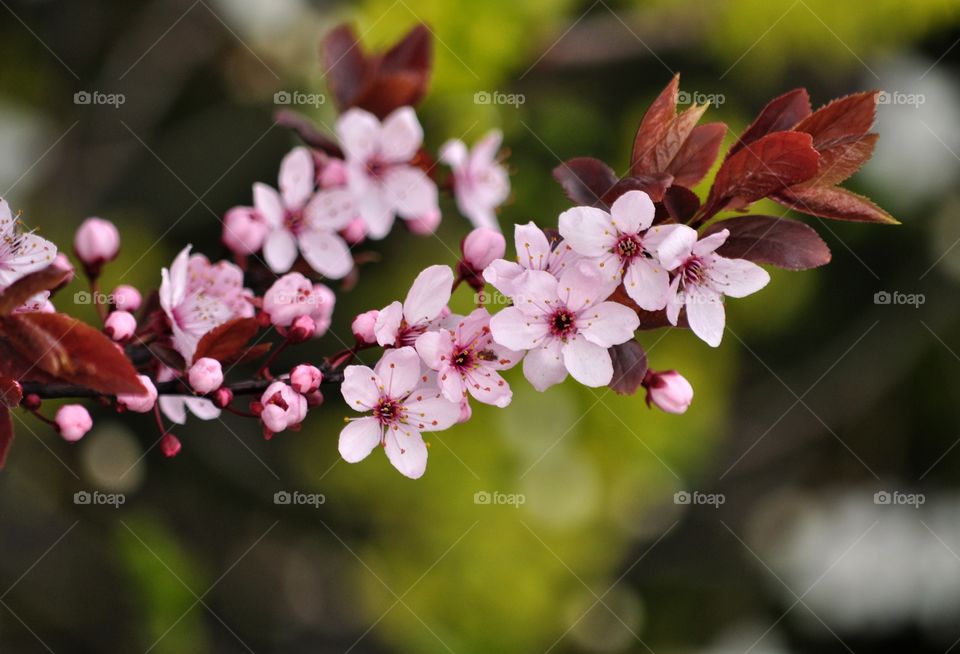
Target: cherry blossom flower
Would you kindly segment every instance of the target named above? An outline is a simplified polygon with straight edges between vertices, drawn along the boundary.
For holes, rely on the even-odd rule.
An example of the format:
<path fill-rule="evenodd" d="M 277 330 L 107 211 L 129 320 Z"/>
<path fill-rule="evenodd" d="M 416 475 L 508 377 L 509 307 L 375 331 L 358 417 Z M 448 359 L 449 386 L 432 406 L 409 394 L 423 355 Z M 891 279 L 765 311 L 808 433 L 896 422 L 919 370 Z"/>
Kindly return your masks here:
<path fill-rule="evenodd" d="M 501 231 L 494 210 L 508 198 L 510 191 L 509 177 L 505 168 L 496 159 L 502 140 L 502 133 L 498 130 L 493 130 L 485 136 L 470 151 L 462 140 L 452 139 L 443 145 L 439 154 L 440 160 L 449 165 L 453 169 L 455 198 L 460 212 L 470 220 L 474 227 L 484 227 Z"/>
<path fill-rule="evenodd" d="M 276 381 L 266 388 L 261 398 L 263 408 L 260 417 L 266 428 L 272 433 L 277 433 L 298 425 L 303 421 L 307 413 L 307 399 L 284 382 Z"/>
<path fill-rule="evenodd" d="M 612 380 L 613 370 L 608 348 L 631 339 L 640 322 L 635 312 L 619 303 L 605 301 L 615 287 L 609 278 L 590 263 L 582 261 L 564 270 L 559 279 L 544 271 L 527 271 L 514 281 L 513 306 L 502 310 L 491 319 L 490 326 L 494 340 L 504 346 L 516 350 L 528 350 L 523 367 L 525 376 L 536 389 L 541 391 L 564 380 L 568 373 L 584 385 L 595 387 L 604 386 Z"/>
<path fill-rule="evenodd" d="M 118 310 L 110 313 L 104 324 L 104 330 L 114 341 L 123 341 L 131 337 L 137 329 L 137 323 L 135 318 L 129 311 Z"/>
<path fill-rule="evenodd" d="M 210 420 L 219 418 L 221 411 L 213 402 L 208 399 L 186 395 L 162 395 L 156 400 L 161 411 L 168 419 L 177 424 L 185 424 L 188 411 L 201 420 Z M 176 378 L 176 373 L 168 367 L 162 367 L 157 374 L 157 382 L 169 381 Z"/>
<path fill-rule="evenodd" d="M 429 329 L 438 318 L 442 318 L 451 295 L 454 276 L 449 266 L 435 265 L 427 268 L 418 275 L 410 289 L 403 303 L 395 301 L 380 311 L 376 318 L 375 331 L 378 343 L 382 346 L 396 346 L 413 345 L 418 337 Z"/>
<path fill-rule="evenodd" d="M 146 413 L 153 410 L 158 397 L 158 392 L 152 380 L 147 375 L 137 375 L 141 384 L 147 391 L 143 394 L 118 394 L 116 397 L 117 404 L 130 411 L 138 413 Z"/>
<path fill-rule="evenodd" d="M 597 262 L 598 266 L 618 282 L 623 281 L 625 290 L 631 299 L 644 310 L 655 311 L 665 308 L 670 277 L 657 258 L 656 247 L 677 225 L 651 227 L 655 211 L 654 204 L 644 191 L 635 190 L 622 194 L 612 205 L 609 213 L 594 207 L 576 207 L 563 212 L 559 218 L 559 231 L 566 241 L 578 253 Z"/>
<path fill-rule="evenodd" d="M 327 277 L 338 279 L 347 275 L 353 267 L 353 260 L 348 246 L 336 231 L 346 226 L 356 215 L 353 197 L 347 189 L 339 188 L 324 190 L 314 194 L 315 181 L 314 160 L 307 148 L 298 147 L 285 156 L 281 164 L 279 179 L 280 193 L 266 184 L 258 183 L 254 185 L 254 206 L 269 228 L 263 247 L 264 259 L 274 272 L 281 273 L 288 271 L 296 260 L 298 251 L 315 271 Z"/>
<path fill-rule="evenodd" d="M 71 443 L 79 440 L 92 428 L 93 424 L 92 418 L 87 410 L 84 406 L 77 404 L 67 404 L 60 407 L 55 416 L 54 423 L 63 438 Z"/>
<path fill-rule="evenodd" d="M 263 297 L 263 311 L 269 315 L 272 324 L 281 327 L 290 327 L 298 317 L 309 316 L 315 323 L 315 336 L 323 336 L 329 327 L 335 303 L 335 296 L 329 288 L 322 284 L 315 284 L 300 273 L 288 273 L 273 283 Z"/>
<path fill-rule="evenodd" d="M 317 390 L 323 378 L 322 372 L 317 367 L 307 364 L 300 364 L 291 369 L 289 381 L 292 387 L 299 393 L 303 395 L 307 395 Z"/>
<path fill-rule="evenodd" d="M 235 254 L 242 256 L 253 254 L 261 249 L 270 230 L 263 217 L 255 208 L 239 206 L 229 210 L 224 217 L 223 222 L 224 227 L 221 239 L 224 244 Z"/>
<path fill-rule="evenodd" d="M 506 349 L 494 341 L 490 332 L 490 313 L 481 307 L 465 317 L 458 319 L 452 329 L 442 329 L 425 333 L 417 338 L 416 349 L 427 366 L 438 373 L 438 382 L 444 397 L 451 402 L 460 402 L 469 394 L 480 402 L 503 408 L 512 400 L 512 391 L 498 371 L 510 368 L 520 361 L 523 354 Z"/>
<path fill-rule="evenodd" d="M 513 290 L 512 282 L 526 270 L 538 270 L 547 272 L 557 277 L 569 266 L 581 258 L 568 243 L 562 240 L 552 244 L 545 233 L 532 222 L 525 225 L 515 225 L 515 246 L 517 254 L 517 261 L 513 262 L 502 259 L 494 260 L 485 268 L 483 278 L 503 294 L 509 296 Z"/>
<path fill-rule="evenodd" d="M 694 333 L 712 347 L 717 347 L 722 339 L 725 323 L 724 296 L 745 297 L 763 288 L 770 280 L 769 274 L 755 263 L 742 259 L 729 259 L 715 254 L 715 250 L 725 242 L 730 232 L 725 229 L 699 240 L 696 230 L 680 224 L 658 245 L 658 255 L 662 263 L 674 276 L 669 288 L 667 306 L 667 317 L 671 324 L 677 324 L 681 308 L 686 307 L 687 320 Z"/>
<path fill-rule="evenodd" d="M 422 380 L 420 357 L 412 347 L 403 347 L 387 351 L 372 371 L 368 366 L 352 365 L 345 369 L 341 392 L 348 405 L 356 411 L 370 411 L 373 415 L 350 419 L 339 435 L 339 453 L 346 462 L 355 463 L 367 457 L 377 445 L 382 445 L 391 464 L 406 477 L 417 479 L 423 475 L 427 461 L 427 448 L 421 433 L 446 429 L 458 422 L 461 412 L 460 404 L 446 400 L 436 387 L 417 387 Z"/>
<path fill-rule="evenodd" d="M 18 228 L 18 222 L 12 213 L 8 203 L 0 197 L 0 289 L 5 288 L 25 275 L 41 270 L 52 264 L 57 255 L 57 247 L 48 240 L 29 232 L 21 233 Z"/>
<path fill-rule="evenodd" d="M 410 163 L 420 149 L 423 139 L 423 130 L 412 107 L 403 107 L 394 111 L 381 122 L 372 114 L 357 108 L 348 109 L 337 121 L 336 130 L 341 145 L 346 155 L 347 185 L 366 224 L 368 237 L 380 240 L 389 233 L 397 215 L 408 220 L 421 218 L 438 210 L 438 191 L 436 185 L 423 170 Z"/>
<path fill-rule="evenodd" d="M 199 394 L 207 394 L 219 388 L 223 383 L 224 377 L 221 363 L 217 360 L 209 357 L 202 357 L 193 363 L 188 372 L 188 380 L 191 388 Z"/>
<path fill-rule="evenodd" d="M 228 320 L 238 317 L 249 317 L 253 315 L 253 307 L 247 299 L 249 294 L 243 287 L 243 273 L 236 265 L 223 261 L 213 264 L 203 255 L 190 255 L 191 246 L 187 246 L 178 255 L 171 266 L 162 270 L 162 280 L 159 292 L 160 303 L 171 324 L 174 346 L 188 363 L 192 360 L 196 347 L 203 335 Z"/>

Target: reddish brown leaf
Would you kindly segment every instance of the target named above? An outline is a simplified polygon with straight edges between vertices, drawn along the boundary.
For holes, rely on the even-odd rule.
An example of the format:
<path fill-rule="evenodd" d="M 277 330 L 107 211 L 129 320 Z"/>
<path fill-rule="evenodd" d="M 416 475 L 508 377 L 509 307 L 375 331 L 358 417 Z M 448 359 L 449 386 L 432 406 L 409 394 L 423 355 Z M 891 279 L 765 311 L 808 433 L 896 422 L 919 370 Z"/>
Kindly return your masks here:
<path fill-rule="evenodd" d="M 871 157 L 879 135 L 870 133 L 858 136 L 852 136 L 834 140 L 817 148 L 821 156 L 818 175 L 799 186 L 834 186 L 842 182 L 861 168 Z"/>
<path fill-rule="evenodd" d="M 639 190 L 647 193 L 654 202 L 661 202 L 665 192 L 671 186 L 673 179 L 671 175 L 663 173 L 632 176 L 620 180 L 603 196 L 602 201 L 604 205 L 609 206 L 618 198 L 625 193 L 632 190 Z"/>
<path fill-rule="evenodd" d="M 383 54 L 381 65 L 381 71 L 387 73 L 421 71 L 429 71 L 432 66 L 433 55 L 432 36 L 426 25 L 420 24 L 415 26 L 396 44 Z"/>
<path fill-rule="evenodd" d="M 0 294 L 0 315 L 7 315 L 38 293 L 51 290 L 61 285 L 69 274 L 57 266 L 50 266 L 42 270 L 27 275 L 14 282 Z"/>
<path fill-rule="evenodd" d="M 638 129 L 634 142 L 631 158 L 631 171 L 638 172 L 633 168 L 647 153 L 652 151 L 660 141 L 663 133 L 668 127 L 675 117 L 679 90 L 679 74 L 676 74 L 651 105 L 645 114 Z"/>
<path fill-rule="evenodd" d="M 259 328 L 258 321 L 254 318 L 237 318 L 220 325 L 203 336 L 198 344 L 194 357 L 195 361 L 204 357 L 212 358 L 222 362 L 238 355 L 258 332 Z"/>
<path fill-rule="evenodd" d="M 801 212 L 821 217 L 847 221 L 887 224 L 900 224 L 897 220 L 867 198 L 842 188 L 834 187 L 812 187 L 806 188 L 786 189 L 771 198 L 783 205 Z"/>
<path fill-rule="evenodd" d="M 829 248 L 815 231 L 806 224 L 788 219 L 762 215 L 749 215 L 718 221 L 711 225 L 702 234 L 706 236 L 727 229 L 730 233 L 728 239 L 716 252 L 722 256 L 730 258 L 741 258 L 790 270 L 806 270 L 827 264 L 831 259 Z"/>
<path fill-rule="evenodd" d="M 10 447 L 14 437 L 11 410 L 4 406 L 0 406 L 0 469 L 4 468 L 6 463 Z"/>
<path fill-rule="evenodd" d="M 631 395 L 639 389 L 647 372 L 647 358 L 643 347 L 636 340 L 631 340 L 622 344 L 614 346 L 608 349 L 613 365 L 613 376 L 609 386 L 614 392 L 623 395 Z"/>
<path fill-rule="evenodd" d="M 637 313 L 640 323 L 637 330 L 651 330 L 674 326 L 668 321 L 665 310 L 653 311 L 647 311 L 640 308 L 627 294 L 622 283 L 610 297 L 608 300 L 622 304 L 633 310 Z M 678 321 L 678 327 L 686 328 L 689 326 L 686 317 L 685 311 L 682 309 Z"/>
<path fill-rule="evenodd" d="M 561 185 L 568 198 L 578 206 L 603 206 L 602 198 L 616 185 L 619 179 L 615 172 L 606 164 L 597 159 L 585 157 L 571 159 L 556 167 L 553 171 L 553 176 Z"/>
<path fill-rule="evenodd" d="M 811 115 L 812 111 L 808 92 L 803 88 L 798 88 L 782 95 L 770 101 L 761 111 L 753 122 L 749 125 L 729 151 L 727 157 L 731 156 L 747 145 L 770 133 L 789 130 L 802 120 Z"/>
<path fill-rule="evenodd" d="M 635 174 L 648 174 L 665 172 L 678 154 L 709 105 L 694 106 L 689 108 L 668 122 L 660 132 L 656 141 L 651 144 L 646 151 L 640 153 L 640 158 L 633 163 L 630 171 Z"/>
<path fill-rule="evenodd" d="M 174 348 L 166 344 L 153 342 L 155 343 L 150 343 L 145 346 L 149 353 L 155 358 L 166 366 L 176 371 L 183 371 L 186 367 L 186 363 L 182 355 Z"/>
<path fill-rule="evenodd" d="M 697 126 L 691 132 L 683 145 L 665 171 L 674 175 L 674 185 L 691 187 L 701 181 L 706 175 L 716 160 L 728 127 L 723 123 L 717 122 Z"/>
<path fill-rule="evenodd" d="M 711 216 L 724 209 L 742 209 L 755 201 L 811 178 L 817 173 L 819 156 L 812 146 L 812 138 L 809 134 L 794 132 L 775 132 L 759 139 L 727 159 L 718 171 L 707 202 L 706 216 Z"/>
<path fill-rule="evenodd" d="M 682 186 L 677 185 L 673 185 L 664 193 L 663 204 L 667 214 L 674 220 L 679 223 L 686 223 L 695 215 L 701 204 L 699 197 L 691 190 Z"/>
<path fill-rule="evenodd" d="M 87 387 L 106 394 L 129 393 L 141 394 L 145 392 L 131 363 L 111 340 L 95 329 L 67 315 L 59 313 L 23 313 L 0 318 L 0 326 L 12 346 L 23 357 L 31 360 L 38 369 L 62 381 Z"/>
<path fill-rule="evenodd" d="M 831 102 L 795 125 L 794 130 L 812 134 L 814 147 L 818 150 L 833 141 L 847 137 L 863 135 L 869 131 L 875 120 L 879 91 L 869 91 L 839 98 Z"/>
<path fill-rule="evenodd" d="M 321 48 L 323 63 L 328 86 L 333 95 L 338 108 L 342 111 L 354 105 L 364 88 L 369 82 L 370 68 L 356 36 L 349 25 L 344 24 L 337 27 L 328 33 L 323 42 Z"/>
<path fill-rule="evenodd" d="M 37 368 L 32 359 L 27 358 L 20 354 L 6 338 L 0 338 L 0 375 L 6 376 L 16 380 L 28 380 L 48 383 L 56 381 L 54 377 Z"/>
<path fill-rule="evenodd" d="M 272 348 L 272 343 L 266 342 L 253 345 L 241 351 L 235 355 L 224 360 L 223 363 L 244 363 L 257 360 L 267 354 Z"/>

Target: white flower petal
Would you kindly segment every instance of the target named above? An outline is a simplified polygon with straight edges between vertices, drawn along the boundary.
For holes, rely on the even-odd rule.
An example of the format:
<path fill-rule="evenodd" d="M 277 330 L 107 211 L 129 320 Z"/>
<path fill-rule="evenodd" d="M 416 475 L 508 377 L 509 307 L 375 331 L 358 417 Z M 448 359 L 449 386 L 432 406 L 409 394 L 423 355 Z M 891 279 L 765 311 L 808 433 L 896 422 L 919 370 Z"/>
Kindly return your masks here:
<path fill-rule="evenodd" d="M 600 346 L 590 342 L 584 337 L 580 335 L 564 345 L 562 350 L 564 365 L 572 377 L 582 384 L 592 387 L 600 387 L 609 384 L 612 379 L 613 373 L 612 361 L 606 347 Z"/>
<path fill-rule="evenodd" d="M 418 120 L 414 109 L 410 107 L 401 107 L 394 111 L 384 119 L 381 129 L 380 142 L 380 152 L 388 162 L 405 163 L 415 156 L 423 141 L 423 130 Z"/>
<path fill-rule="evenodd" d="M 276 190 L 265 184 L 257 182 L 253 186 L 254 207 L 270 228 L 274 229 L 278 229 L 283 226 L 286 214 L 286 210 L 280 195 Z"/>
<path fill-rule="evenodd" d="M 427 268 L 418 275 L 410 289 L 403 304 L 403 316 L 411 326 L 432 320 L 438 316 L 450 300 L 454 278 L 453 272 L 449 266 L 435 265 Z"/>
<path fill-rule="evenodd" d="M 350 365 L 344 369 L 344 380 L 341 385 L 341 393 L 347 405 L 352 409 L 359 412 L 373 409 L 377 404 L 381 395 L 381 387 L 383 383 L 373 370 L 366 366 L 358 365 Z"/>
<path fill-rule="evenodd" d="M 575 251 L 584 256 L 591 257 L 599 257 L 607 254 L 616 242 L 617 238 L 617 233 L 610 214 L 597 208 L 581 206 L 564 211 L 559 217 L 559 231 L 563 238 Z"/>
<path fill-rule="evenodd" d="M 717 347 L 721 342 L 725 324 L 725 312 L 721 296 L 706 289 L 695 289 L 686 293 L 685 303 L 688 322 L 693 332 L 710 346 Z"/>
<path fill-rule="evenodd" d="M 280 168 L 279 179 L 279 187 L 285 206 L 294 209 L 301 209 L 309 198 L 315 186 L 315 177 L 313 157 L 308 149 L 302 146 L 295 148 L 283 158 Z"/>
<path fill-rule="evenodd" d="M 384 386 L 384 394 L 393 399 L 401 399 L 407 396 L 417 385 L 420 380 L 421 364 L 419 356 L 414 348 L 408 346 L 395 349 L 391 349 L 384 353 L 374 370 Z"/>
<path fill-rule="evenodd" d="M 346 155 L 347 159 L 365 162 L 370 157 L 376 153 L 379 143 L 381 126 L 379 121 L 373 114 L 358 108 L 350 108 L 338 119 L 335 130 L 339 141 Z"/>
<path fill-rule="evenodd" d="M 669 286 L 669 276 L 667 271 L 658 261 L 638 257 L 631 262 L 624 275 L 623 283 L 628 296 L 642 308 L 647 311 L 655 311 L 665 308 Z"/>
<path fill-rule="evenodd" d="M 427 462 L 428 451 L 420 432 L 411 427 L 400 425 L 387 428 L 385 439 L 385 452 L 392 465 L 403 475 L 412 479 L 418 479 L 424 474 Z"/>
<path fill-rule="evenodd" d="M 589 341 L 601 347 L 608 348 L 625 342 L 631 339 L 639 326 L 639 318 L 633 310 L 621 304 L 614 302 L 602 302 L 586 310 L 578 316 L 576 322 L 579 332 Z"/>
<path fill-rule="evenodd" d="M 561 344 L 559 341 L 552 341 L 545 346 L 532 349 L 526 355 L 523 362 L 523 371 L 526 378 L 536 390 L 542 392 L 554 385 L 560 383 L 566 379 L 568 372 L 563 360 Z"/>
<path fill-rule="evenodd" d="M 340 432 L 338 448 L 341 457 L 348 463 L 356 463 L 366 458 L 381 442 L 383 429 L 376 418 L 368 417 L 349 421 Z"/>
<path fill-rule="evenodd" d="M 625 193 L 615 200 L 611 208 L 611 215 L 615 226 L 621 232 L 629 234 L 636 234 L 648 228 L 653 222 L 655 211 L 654 205 L 647 193 L 639 190 L 633 190 Z"/>
<path fill-rule="evenodd" d="M 264 243 L 263 250 L 264 259 L 274 273 L 284 273 L 290 270 L 298 255 L 297 241 L 291 232 L 285 229 L 277 229 L 270 233 Z"/>
<path fill-rule="evenodd" d="M 307 263 L 318 273 L 332 279 L 340 279 L 346 276 L 354 267 L 354 262 L 350 249 L 342 238 L 334 232 L 315 230 L 310 230 L 301 234 L 299 238 L 300 251 Z"/>

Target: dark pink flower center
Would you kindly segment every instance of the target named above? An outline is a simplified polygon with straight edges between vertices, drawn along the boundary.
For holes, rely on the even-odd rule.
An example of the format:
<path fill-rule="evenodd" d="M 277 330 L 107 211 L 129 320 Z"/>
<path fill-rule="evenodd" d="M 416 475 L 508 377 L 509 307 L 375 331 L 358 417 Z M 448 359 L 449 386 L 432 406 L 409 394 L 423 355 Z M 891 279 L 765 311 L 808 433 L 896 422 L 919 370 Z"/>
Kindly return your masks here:
<path fill-rule="evenodd" d="M 367 161 L 366 166 L 367 172 L 369 176 L 375 179 L 381 179 L 388 169 L 390 164 L 378 157 L 374 157 Z"/>
<path fill-rule="evenodd" d="M 387 426 L 398 423 L 403 418 L 405 411 L 403 405 L 399 402 L 390 398 L 381 398 L 373 411 L 374 416 L 382 425 Z"/>
<path fill-rule="evenodd" d="M 706 276 L 706 266 L 703 260 L 694 255 L 686 260 L 681 266 L 680 274 L 682 282 L 684 286 L 691 285 L 698 285 L 702 283 Z"/>
<path fill-rule="evenodd" d="M 284 222 L 285 227 L 293 234 L 298 235 L 304 226 L 303 214 L 302 210 L 292 210 L 288 208 L 285 213 Z"/>
<path fill-rule="evenodd" d="M 576 331 L 575 315 L 564 307 L 554 311 L 549 320 L 550 331 L 552 335 L 565 340 Z"/>
<path fill-rule="evenodd" d="M 642 243 L 636 235 L 630 234 L 622 234 L 612 250 L 617 254 L 624 263 L 628 262 L 639 256 L 644 254 Z"/>

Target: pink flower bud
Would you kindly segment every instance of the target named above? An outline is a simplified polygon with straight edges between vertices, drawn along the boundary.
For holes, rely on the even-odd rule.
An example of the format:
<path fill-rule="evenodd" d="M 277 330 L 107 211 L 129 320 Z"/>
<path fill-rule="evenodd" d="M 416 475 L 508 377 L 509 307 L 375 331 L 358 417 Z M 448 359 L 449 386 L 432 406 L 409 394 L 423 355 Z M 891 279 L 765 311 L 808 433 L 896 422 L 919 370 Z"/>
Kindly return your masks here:
<path fill-rule="evenodd" d="M 222 242 L 235 254 L 244 256 L 260 250 L 269 231 L 266 223 L 255 209 L 248 207 L 234 207 L 227 212 L 223 220 L 224 227 L 222 235 Z"/>
<path fill-rule="evenodd" d="M 362 218 L 357 217 L 351 220 L 340 232 L 341 236 L 350 244 L 356 244 L 360 243 L 366 238 L 367 232 L 366 224 Z"/>
<path fill-rule="evenodd" d="M 74 251 L 90 273 L 95 276 L 103 264 L 112 260 L 118 255 L 120 244 L 120 237 L 117 228 L 110 222 L 100 218 L 92 217 L 85 220 L 77 230 L 74 241 Z"/>
<path fill-rule="evenodd" d="M 290 385 L 299 393 L 303 395 L 307 395 L 317 390 L 322 380 L 322 373 L 318 368 L 312 365 L 302 364 L 294 367 L 290 374 Z"/>
<path fill-rule="evenodd" d="M 182 448 L 182 445 L 178 438 L 172 434 L 167 433 L 163 436 L 160 443 L 161 450 L 166 457 L 171 458 L 177 455 Z"/>
<path fill-rule="evenodd" d="M 504 257 L 506 249 L 506 242 L 504 237 L 500 232 L 484 227 L 472 230 L 461 242 L 461 249 L 464 263 L 475 272 L 481 272 L 493 261 Z"/>
<path fill-rule="evenodd" d="M 129 312 L 135 312 L 140 308 L 142 301 L 141 293 L 134 287 L 129 285 L 119 285 L 113 290 L 112 295 L 113 302 L 116 308 Z"/>
<path fill-rule="evenodd" d="M 439 210 L 435 209 L 422 216 L 406 220 L 405 223 L 409 231 L 417 235 L 424 236 L 430 235 L 434 233 L 438 227 L 441 221 L 441 214 Z"/>
<path fill-rule="evenodd" d="M 287 338 L 291 343 L 301 343 L 313 338 L 317 330 L 317 326 L 314 320 L 309 316 L 299 316 L 293 322 L 288 333 Z"/>
<path fill-rule="evenodd" d="M 209 393 L 217 389 L 223 384 L 224 378 L 220 362 L 215 359 L 207 357 L 202 357 L 195 362 L 191 367 L 188 373 L 188 378 L 191 388 L 198 393 L 203 394 Z"/>
<path fill-rule="evenodd" d="M 137 324 L 135 317 L 130 313 L 126 311 L 112 311 L 105 320 L 104 330 L 114 341 L 122 341 L 126 340 L 132 336 L 136 330 Z"/>
<path fill-rule="evenodd" d="M 64 439 L 70 442 L 75 442 L 82 438 L 92 427 L 93 423 L 90 415 L 86 408 L 81 405 L 75 404 L 68 404 L 60 407 L 55 416 L 55 424 L 61 435 Z"/>
<path fill-rule="evenodd" d="M 647 389 L 647 396 L 646 400 L 648 404 L 652 403 L 665 412 L 676 414 L 681 414 L 685 412 L 693 400 L 693 389 L 689 382 L 675 370 L 660 372 L 649 372 L 643 384 Z"/>
<path fill-rule="evenodd" d="M 215 391 L 213 399 L 214 404 L 219 408 L 223 409 L 231 404 L 234 398 L 234 394 L 232 390 L 224 386 L 222 386 Z"/>
<path fill-rule="evenodd" d="M 261 398 L 262 410 L 259 415 L 266 428 L 273 433 L 281 432 L 302 422 L 306 415 L 308 406 L 307 400 L 290 386 L 282 382 L 273 382 L 265 391 Z"/>
<path fill-rule="evenodd" d="M 145 388 L 147 392 L 141 395 L 131 394 L 118 394 L 116 397 L 118 404 L 122 406 L 126 409 L 138 413 L 145 413 L 149 412 L 154 408 L 158 395 L 157 390 L 152 380 L 147 375 L 138 375 L 140 382 Z"/>
<path fill-rule="evenodd" d="M 342 160 L 336 159 L 329 159 L 322 169 L 318 180 L 321 188 L 343 187 L 347 182 L 347 169 L 345 164 Z"/>
<path fill-rule="evenodd" d="M 351 327 L 353 333 L 358 343 L 369 345 L 376 344 L 377 340 L 375 332 L 375 328 L 379 312 L 378 310 L 370 310 L 357 316 L 353 321 Z"/>

